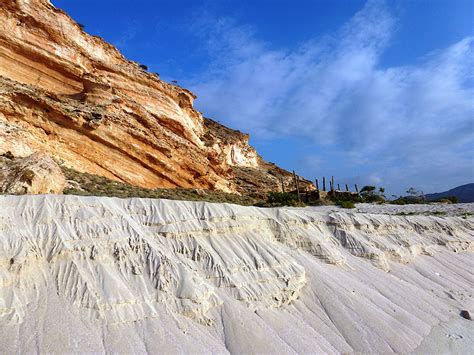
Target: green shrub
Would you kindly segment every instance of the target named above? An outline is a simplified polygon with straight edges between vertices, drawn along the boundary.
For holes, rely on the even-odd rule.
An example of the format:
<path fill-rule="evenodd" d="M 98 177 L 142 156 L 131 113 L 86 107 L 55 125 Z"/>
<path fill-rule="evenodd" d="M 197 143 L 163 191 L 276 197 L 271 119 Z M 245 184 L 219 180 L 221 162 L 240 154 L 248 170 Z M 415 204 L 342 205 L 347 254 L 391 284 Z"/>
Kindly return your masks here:
<path fill-rule="evenodd" d="M 349 201 L 345 200 L 347 201 L 340 201 L 339 206 L 346 209 L 352 209 L 356 207 L 353 201 Z"/>
<path fill-rule="evenodd" d="M 360 192 L 360 195 L 364 202 L 373 203 L 384 203 L 385 201 L 385 190 L 382 186 L 377 191 L 375 186 L 371 186 L 369 185 L 363 187 Z"/>
<path fill-rule="evenodd" d="M 385 202 L 385 200 L 383 196 L 375 194 L 367 194 L 367 195 L 363 197 L 365 201 L 365 202 L 372 203 L 381 203 Z"/>
<path fill-rule="evenodd" d="M 430 201 L 431 202 L 449 203 L 454 203 L 452 204 L 459 203 L 459 198 L 455 196 L 447 196 L 442 198 Z"/>
<path fill-rule="evenodd" d="M 268 203 L 274 206 L 300 206 L 301 204 L 298 199 L 297 195 L 291 193 L 285 192 L 270 192 L 267 198 L 267 203 Z"/>
<path fill-rule="evenodd" d="M 459 198 L 456 196 L 449 196 L 445 198 L 449 200 L 454 204 L 459 203 Z"/>
<path fill-rule="evenodd" d="M 405 205 L 406 203 L 406 201 L 401 197 L 395 200 L 389 201 L 390 204 L 399 205 Z"/>
<path fill-rule="evenodd" d="M 377 187 L 373 186 L 367 185 L 368 186 L 364 186 L 361 190 L 360 193 L 363 194 L 369 194 L 374 193 L 374 192 L 376 188 Z"/>
<path fill-rule="evenodd" d="M 388 201 L 388 203 L 397 205 L 416 204 L 423 204 L 427 202 L 420 197 L 406 196 L 400 196 L 400 197 L 394 200 Z"/>

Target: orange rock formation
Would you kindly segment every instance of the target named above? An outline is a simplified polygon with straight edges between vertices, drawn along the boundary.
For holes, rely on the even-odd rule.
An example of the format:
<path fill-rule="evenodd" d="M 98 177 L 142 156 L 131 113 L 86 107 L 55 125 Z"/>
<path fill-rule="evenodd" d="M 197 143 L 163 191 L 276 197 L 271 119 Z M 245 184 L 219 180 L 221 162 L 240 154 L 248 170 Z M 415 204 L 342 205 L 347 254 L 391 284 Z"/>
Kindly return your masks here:
<path fill-rule="evenodd" d="M 254 169 L 260 173 L 268 168 L 248 142 L 248 135 L 238 134 L 239 139 L 227 141 L 210 132 L 214 126 L 205 125 L 201 113 L 193 108 L 194 95 L 186 89 L 164 82 L 156 75 L 143 70 L 140 65 L 123 57 L 117 49 L 98 37 L 90 36 L 62 10 L 56 8 L 47 0 L 3 0 L 0 9 L 0 154 L 10 150 L 15 156 L 26 156 L 38 151 L 48 153 L 68 166 L 80 171 L 104 176 L 143 187 L 186 187 L 238 191 L 235 167 Z M 274 190 L 281 180 L 270 178 L 272 184 L 263 189 Z M 289 182 L 290 174 L 283 172 Z"/>

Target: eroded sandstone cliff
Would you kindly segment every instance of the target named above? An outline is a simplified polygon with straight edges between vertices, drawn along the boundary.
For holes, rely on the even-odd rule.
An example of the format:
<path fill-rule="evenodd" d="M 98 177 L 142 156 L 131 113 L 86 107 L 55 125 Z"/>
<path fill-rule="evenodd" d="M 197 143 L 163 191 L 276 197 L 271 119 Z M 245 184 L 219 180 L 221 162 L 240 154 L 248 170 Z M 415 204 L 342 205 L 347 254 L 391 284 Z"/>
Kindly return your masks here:
<path fill-rule="evenodd" d="M 144 187 L 187 187 L 239 191 L 239 167 L 250 169 L 258 174 L 267 174 L 267 167 L 248 143 L 248 136 L 242 135 L 239 141 L 227 142 L 218 138 L 218 133 L 209 133 L 215 126 L 205 125 L 201 113 L 193 108 L 194 95 L 186 89 L 164 82 L 155 74 L 149 73 L 138 64 L 123 57 L 118 50 L 98 37 L 90 36 L 64 12 L 56 8 L 47 0 L 3 0 L 0 9 L 0 154 L 10 150 L 15 156 L 27 156 L 36 151 L 47 152 L 71 168 Z M 260 184 L 258 190 L 275 190 L 276 184 Z M 291 174 L 283 172 L 289 181 Z"/>

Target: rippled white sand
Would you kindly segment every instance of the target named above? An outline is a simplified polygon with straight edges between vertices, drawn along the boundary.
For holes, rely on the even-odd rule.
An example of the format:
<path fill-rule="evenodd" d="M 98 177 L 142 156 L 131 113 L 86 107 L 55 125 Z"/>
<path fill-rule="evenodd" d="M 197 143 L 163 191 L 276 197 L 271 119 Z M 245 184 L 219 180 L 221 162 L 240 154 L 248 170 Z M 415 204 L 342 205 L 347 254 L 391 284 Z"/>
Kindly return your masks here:
<path fill-rule="evenodd" d="M 424 352 L 469 351 L 472 347 L 472 323 L 459 317 L 462 308 L 473 313 L 474 262 L 473 255 L 473 217 L 427 216 L 398 216 L 385 206 L 358 205 L 357 211 L 330 207 L 295 209 L 263 209 L 223 204 L 141 199 L 121 199 L 66 196 L 0 196 L 0 349 L 2 353 L 61 352 L 102 352 L 139 353 L 154 352 L 277 353 Z M 436 208 L 453 209 L 455 205 L 443 205 Z"/>

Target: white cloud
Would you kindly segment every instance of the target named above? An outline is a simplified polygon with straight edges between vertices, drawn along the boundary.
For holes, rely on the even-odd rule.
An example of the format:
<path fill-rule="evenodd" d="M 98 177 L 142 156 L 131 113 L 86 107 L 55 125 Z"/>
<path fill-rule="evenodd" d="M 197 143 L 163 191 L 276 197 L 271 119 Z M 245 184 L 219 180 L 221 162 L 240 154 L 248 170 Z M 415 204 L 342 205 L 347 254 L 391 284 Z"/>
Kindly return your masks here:
<path fill-rule="evenodd" d="M 381 3 L 369 1 L 335 36 L 319 39 L 303 44 L 291 52 L 271 49 L 268 44 L 258 40 L 251 31 L 228 20 L 200 23 L 200 38 L 206 42 L 213 59 L 206 71 L 194 79 L 190 86 L 198 95 L 197 106 L 209 116 L 218 118 L 229 125 L 250 132 L 254 137 L 295 136 L 346 152 L 354 161 L 368 159 L 403 160 L 402 164 L 416 168 L 428 163 L 429 156 L 442 150 L 441 159 L 451 161 L 459 156 L 462 145 L 473 141 L 474 132 L 473 121 L 473 38 L 465 38 L 449 47 L 429 54 L 416 65 L 384 68 L 380 64 L 381 55 L 390 44 L 396 21 Z"/>

